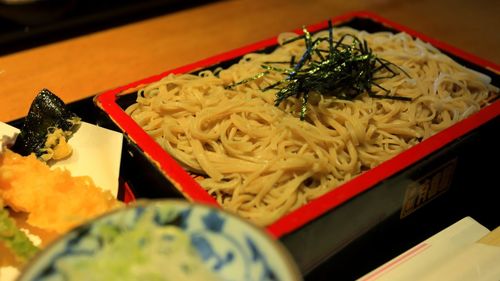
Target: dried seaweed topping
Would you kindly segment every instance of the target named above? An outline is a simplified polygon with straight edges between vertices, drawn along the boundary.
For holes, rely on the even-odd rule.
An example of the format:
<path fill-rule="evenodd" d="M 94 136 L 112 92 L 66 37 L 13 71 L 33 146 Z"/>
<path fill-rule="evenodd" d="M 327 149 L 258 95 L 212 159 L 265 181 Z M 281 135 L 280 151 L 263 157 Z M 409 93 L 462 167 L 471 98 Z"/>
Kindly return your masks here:
<path fill-rule="evenodd" d="M 300 119 L 305 120 L 310 95 L 316 93 L 324 96 L 347 100 L 351 100 L 366 92 L 371 98 L 381 98 L 410 101 L 410 98 L 391 95 L 389 90 L 382 87 L 377 81 L 394 77 L 401 72 L 409 76 L 404 70 L 392 63 L 375 55 L 369 47 L 366 41 L 362 40 L 351 34 L 344 34 L 336 42 L 333 38 L 333 26 L 329 20 L 328 37 L 322 37 L 314 38 L 307 29 L 303 28 L 303 35 L 295 37 L 282 44 L 287 44 L 299 40 L 304 40 L 306 49 L 299 60 L 295 62 L 295 57 L 291 58 L 290 62 L 268 62 L 262 65 L 264 71 L 255 76 L 235 83 L 226 88 L 231 88 L 256 79 L 273 71 L 283 73 L 287 77 L 261 90 L 277 89 L 275 105 L 279 106 L 287 97 L 295 97 L 301 99 Z M 382 90 L 385 94 L 376 94 L 371 87 L 376 87 Z M 275 67 L 280 64 L 289 64 L 291 68 Z M 326 41 L 327 48 L 319 46 Z"/>

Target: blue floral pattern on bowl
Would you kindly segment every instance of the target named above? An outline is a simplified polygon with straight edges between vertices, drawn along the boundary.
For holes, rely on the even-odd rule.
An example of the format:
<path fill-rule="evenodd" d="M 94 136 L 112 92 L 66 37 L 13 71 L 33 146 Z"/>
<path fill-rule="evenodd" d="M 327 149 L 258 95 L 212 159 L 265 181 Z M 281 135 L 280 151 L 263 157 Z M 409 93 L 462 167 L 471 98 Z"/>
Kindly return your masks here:
<path fill-rule="evenodd" d="M 178 200 L 158 200 L 141 202 L 135 206 L 122 209 L 101 217 L 88 224 L 76 228 L 41 253 L 22 275 L 20 280 L 68 280 L 58 272 L 55 265 L 59 260 L 91 255 L 102 247 L 103 227 L 112 232 L 133 227 L 136 222 L 143 218 L 147 212 L 154 212 L 153 216 L 148 217 L 156 226 L 174 225 L 180 228 L 189 237 L 191 244 L 206 267 L 220 280 L 229 281 L 275 281 L 302 280 L 293 261 L 282 245 L 266 235 L 263 230 L 219 209 L 203 205 L 193 204 Z"/>

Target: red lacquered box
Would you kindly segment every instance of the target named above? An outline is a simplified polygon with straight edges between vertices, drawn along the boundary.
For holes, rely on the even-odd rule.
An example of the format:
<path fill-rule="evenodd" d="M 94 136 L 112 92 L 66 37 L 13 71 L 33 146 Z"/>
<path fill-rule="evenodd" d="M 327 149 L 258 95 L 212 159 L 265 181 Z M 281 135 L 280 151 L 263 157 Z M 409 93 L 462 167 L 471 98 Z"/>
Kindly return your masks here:
<path fill-rule="evenodd" d="M 481 164 L 481 155 L 488 154 L 494 144 L 494 131 L 499 130 L 500 101 L 497 100 L 477 113 L 429 138 L 424 141 L 283 217 L 268 227 L 268 232 L 281 240 L 294 256 L 302 271 L 307 273 L 376 226 L 389 221 L 402 221 L 440 200 L 433 200 L 447 195 L 452 189 L 465 194 L 470 185 L 487 183 L 494 179 L 494 168 Z M 154 82 L 171 73 L 188 73 L 234 61 L 246 53 L 257 52 L 277 46 L 276 38 L 272 38 L 128 84 L 98 95 L 95 99 L 96 103 L 112 121 L 112 125 L 124 132 L 127 138 L 127 157 L 133 159 L 123 172 L 127 177 L 135 197 L 184 197 L 189 200 L 217 205 L 216 201 L 195 182 L 192 177 L 125 113 L 124 109 L 135 101 L 137 89 L 142 85 Z M 404 32 L 431 44 L 450 56 L 460 63 L 492 77 L 493 85 L 498 87 L 500 66 L 474 56 L 412 30 L 368 12 L 357 12 L 331 19 L 336 26 L 347 26 L 371 32 L 381 31 Z M 310 32 L 326 29 L 328 25 L 327 21 L 307 27 Z M 498 149 L 493 148 L 494 153 L 498 156 Z"/>

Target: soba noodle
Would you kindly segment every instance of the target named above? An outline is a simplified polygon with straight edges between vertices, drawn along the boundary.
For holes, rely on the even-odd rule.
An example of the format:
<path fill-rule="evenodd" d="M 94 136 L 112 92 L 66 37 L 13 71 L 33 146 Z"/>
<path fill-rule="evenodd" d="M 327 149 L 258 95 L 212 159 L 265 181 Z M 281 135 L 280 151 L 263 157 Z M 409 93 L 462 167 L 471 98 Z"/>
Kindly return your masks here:
<path fill-rule="evenodd" d="M 225 208 L 260 225 L 269 225 L 286 213 L 291 211 L 416 144 L 422 140 L 478 111 L 492 93 L 499 91 L 490 84 L 490 78 L 460 65 L 430 45 L 403 33 L 395 34 L 384 32 L 372 34 L 348 28 L 334 28 L 334 38 L 348 33 L 366 41 L 375 54 L 402 68 L 409 76 L 400 74 L 393 78 L 380 81 L 380 85 L 397 95 L 411 98 L 412 102 L 372 98 L 365 94 L 354 100 L 343 100 L 316 95 L 308 107 L 306 122 L 298 118 L 300 102 L 290 97 L 278 107 L 274 106 L 275 90 L 263 91 L 259 90 L 284 78 L 280 73 L 274 72 L 230 89 L 224 87 L 262 72 L 261 64 L 268 61 L 289 61 L 292 56 L 300 57 L 305 48 L 302 40 L 281 46 L 270 54 L 249 54 L 227 69 L 190 74 L 170 75 L 139 90 L 136 102 L 125 111 L 173 157 L 188 170 L 202 176 L 195 179 Z M 295 34 L 286 33 L 279 37 L 280 42 Z M 384 94 L 380 89 L 373 87 L 375 93 Z M 314 36 L 328 36 L 326 31 Z"/>

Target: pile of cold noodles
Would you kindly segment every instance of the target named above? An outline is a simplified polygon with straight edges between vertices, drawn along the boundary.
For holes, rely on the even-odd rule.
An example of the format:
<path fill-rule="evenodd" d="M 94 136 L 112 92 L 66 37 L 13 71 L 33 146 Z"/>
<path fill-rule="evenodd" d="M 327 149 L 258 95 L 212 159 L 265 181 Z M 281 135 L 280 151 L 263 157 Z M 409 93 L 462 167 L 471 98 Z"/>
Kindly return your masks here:
<path fill-rule="evenodd" d="M 292 56 L 299 58 L 304 52 L 304 40 L 282 45 L 270 54 L 249 54 L 227 69 L 201 72 L 197 75 L 186 74 L 170 75 L 141 89 L 136 102 L 125 111 L 171 155 L 188 170 L 201 176 L 196 179 L 223 207 L 259 225 L 269 225 L 285 214 L 303 205 L 367 170 L 374 167 L 432 135 L 478 111 L 499 90 L 490 84 L 490 78 L 460 65 L 430 45 L 403 33 L 395 34 L 384 32 L 372 34 L 348 28 L 334 28 L 334 40 L 347 33 L 366 41 L 376 56 L 389 61 L 406 72 L 389 79 L 378 80 L 379 84 L 394 95 L 411 98 L 411 102 L 369 97 L 366 93 L 351 101 L 322 96 L 308 106 L 306 120 L 302 121 L 297 117 L 301 101 L 290 97 L 278 107 L 274 106 L 276 90 L 262 91 L 265 87 L 285 78 L 282 73 L 272 72 L 257 79 L 232 88 L 228 86 L 263 72 L 261 65 L 270 61 L 289 61 Z M 282 42 L 295 34 L 282 34 L 278 40 Z M 378 95 L 387 94 L 376 86 L 371 89 Z M 328 37 L 327 31 L 313 35 Z"/>

